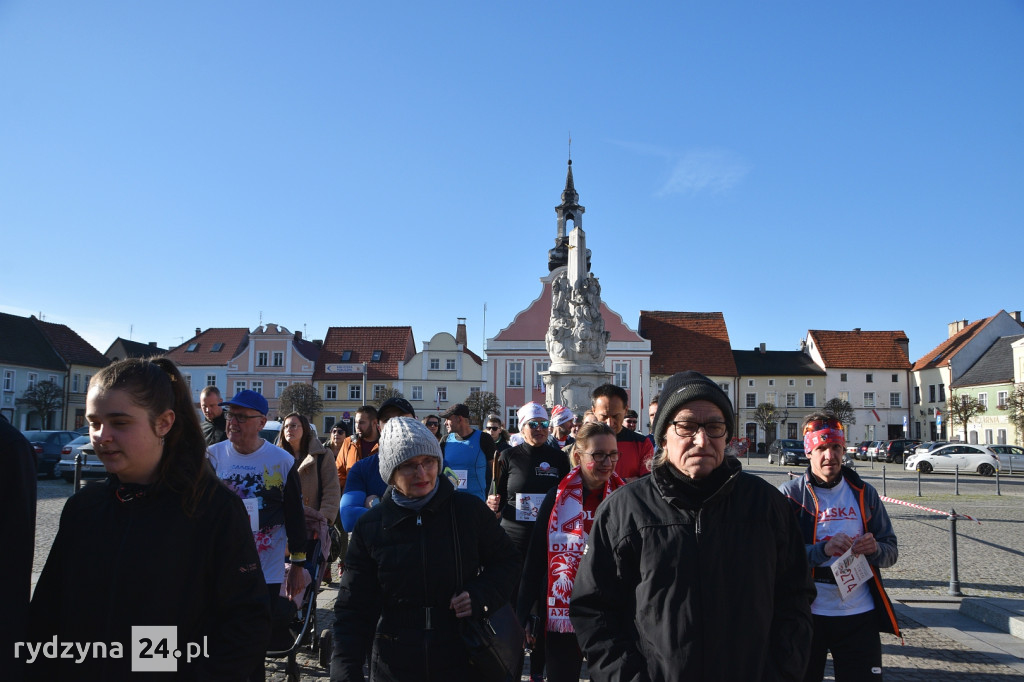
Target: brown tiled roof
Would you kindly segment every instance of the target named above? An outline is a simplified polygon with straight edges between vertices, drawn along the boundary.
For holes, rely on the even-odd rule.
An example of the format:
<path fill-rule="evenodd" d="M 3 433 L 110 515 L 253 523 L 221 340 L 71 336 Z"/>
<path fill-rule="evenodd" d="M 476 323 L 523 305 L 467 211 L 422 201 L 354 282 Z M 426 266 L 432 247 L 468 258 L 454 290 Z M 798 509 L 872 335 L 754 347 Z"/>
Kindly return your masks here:
<path fill-rule="evenodd" d="M 899 342 L 908 343 L 908 338 L 902 330 L 888 331 L 869 331 L 853 330 L 849 331 L 809 330 L 809 333 L 827 368 L 874 369 L 910 369 L 909 359 L 904 349 Z"/>
<path fill-rule="evenodd" d="M 226 365 L 230 360 L 238 355 L 248 344 L 249 328 L 210 328 L 195 336 L 179 346 L 168 351 L 167 356 L 179 366 L 213 366 Z M 193 344 L 198 344 L 193 352 L 189 352 L 188 348 Z M 219 351 L 213 351 L 217 344 L 223 344 Z"/>
<path fill-rule="evenodd" d="M 983 328 L 997 316 L 996 315 L 987 318 L 976 320 L 940 344 L 914 363 L 912 370 L 916 371 L 935 368 L 948 365 L 950 359 L 960 350 Z"/>
<path fill-rule="evenodd" d="M 314 381 L 333 379 L 338 380 L 352 380 L 361 379 L 362 374 L 328 374 L 325 370 L 325 365 L 344 362 L 349 363 L 367 363 L 367 379 L 398 380 L 398 371 L 399 365 L 406 362 L 415 355 L 415 345 L 412 328 L 408 325 L 395 327 L 333 327 L 329 328 L 316 364 L 313 377 Z M 372 355 L 375 350 L 382 351 L 380 362 L 372 362 Z M 351 351 L 350 357 L 342 361 L 342 355 L 345 350 Z"/>
<path fill-rule="evenodd" d="M 33 322 L 46 338 L 57 353 L 66 363 L 84 365 L 94 367 L 106 367 L 111 361 L 66 325 L 47 322 L 32 318 Z"/>
<path fill-rule="evenodd" d="M 641 337 L 651 340 L 651 374 L 656 375 L 668 375 L 687 370 L 696 370 L 707 375 L 728 376 L 738 376 L 725 320 L 721 312 L 699 313 L 695 312 L 641 311 L 638 330 Z"/>

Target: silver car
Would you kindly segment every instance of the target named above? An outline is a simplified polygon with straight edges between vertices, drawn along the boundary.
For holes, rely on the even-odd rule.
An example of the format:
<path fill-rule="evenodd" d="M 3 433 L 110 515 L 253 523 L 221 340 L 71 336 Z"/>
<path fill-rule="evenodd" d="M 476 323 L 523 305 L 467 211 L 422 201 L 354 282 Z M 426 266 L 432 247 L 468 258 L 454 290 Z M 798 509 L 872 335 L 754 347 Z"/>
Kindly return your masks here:
<path fill-rule="evenodd" d="M 89 436 L 85 435 L 76 438 L 62 448 L 60 464 L 60 475 L 69 483 L 74 481 L 75 463 L 75 455 L 81 454 L 83 476 L 105 476 L 107 472 L 103 463 L 96 455 Z"/>
<path fill-rule="evenodd" d="M 998 456 L 1000 463 L 1000 471 L 1009 473 L 1018 472 L 1024 472 L 1024 447 L 1009 445 L 988 445 L 989 449 L 995 452 Z"/>
<path fill-rule="evenodd" d="M 991 476 L 999 469 L 1000 463 L 996 454 L 989 446 L 958 443 L 952 443 L 924 453 L 916 453 L 905 460 L 905 469 L 909 471 L 918 470 L 925 474 L 935 471 L 953 472 L 957 470 L 964 473 L 975 472 L 984 476 Z"/>

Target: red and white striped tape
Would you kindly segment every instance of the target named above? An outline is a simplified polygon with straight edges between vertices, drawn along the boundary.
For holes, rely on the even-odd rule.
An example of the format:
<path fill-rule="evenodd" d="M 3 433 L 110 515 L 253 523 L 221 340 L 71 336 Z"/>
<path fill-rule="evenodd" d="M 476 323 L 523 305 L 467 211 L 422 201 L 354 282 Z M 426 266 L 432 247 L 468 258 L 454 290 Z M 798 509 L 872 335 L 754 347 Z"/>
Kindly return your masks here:
<path fill-rule="evenodd" d="M 930 508 L 904 501 L 884 496 L 880 496 L 880 498 L 883 502 L 899 504 L 913 508 L 940 514 L 945 516 L 949 516 L 949 512 Z M 968 515 L 956 513 L 955 517 L 974 521 L 980 525 L 980 521 Z"/>

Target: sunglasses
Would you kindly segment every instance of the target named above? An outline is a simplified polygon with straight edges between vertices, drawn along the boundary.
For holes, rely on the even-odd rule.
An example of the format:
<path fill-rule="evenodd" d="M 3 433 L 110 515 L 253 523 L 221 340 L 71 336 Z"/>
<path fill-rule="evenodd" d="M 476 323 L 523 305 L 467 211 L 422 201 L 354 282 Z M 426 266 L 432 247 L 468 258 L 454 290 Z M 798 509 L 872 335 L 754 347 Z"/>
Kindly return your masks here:
<path fill-rule="evenodd" d="M 426 421 L 426 426 L 433 428 L 438 428 L 439 426 L 439 422 L 432 421 L 428 421 L 427 423 Z"/>
<path fill-rule="evenodd" d="M 489 426 L 485 428 L 487 429 L 485 430 L 492 431 L 500 431 L 502 427 L 496 426 Z"/>
<path fill-rule="evenodd" d="M 803 433 L 805 434 L 825 429 L 834 429 L 842 431 L 844 429 L 838 420 L 830 419 L 828 420 L 817 420 L 808 422 L 804 428 Z"/>
<path fill-rule="evenodd" d="M 528 426 L 533 429 L 547 429 L 550 423 L 549 420 L 532 420 L 527 422 Z"/>

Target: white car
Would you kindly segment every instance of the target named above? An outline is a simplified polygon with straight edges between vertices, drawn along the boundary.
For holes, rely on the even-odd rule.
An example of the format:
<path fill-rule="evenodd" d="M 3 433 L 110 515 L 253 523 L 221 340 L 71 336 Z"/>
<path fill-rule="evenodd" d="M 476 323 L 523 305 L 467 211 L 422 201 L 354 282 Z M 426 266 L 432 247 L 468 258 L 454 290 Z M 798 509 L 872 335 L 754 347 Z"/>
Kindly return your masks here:
<path fill-rule="evenodd" d="M 958 443 L 951 443 L 925 453 L 911 455 L 905 462 L 905 469 L 909 471 L 919 470 L 923 473 L 929 473 L 933 471 L 941 471 L 952 472 L 956 470 L 963 472 L 975 472 L 984 476 L 993 475 L 1000 465 L 998 455 L 987 446 Z"/>

